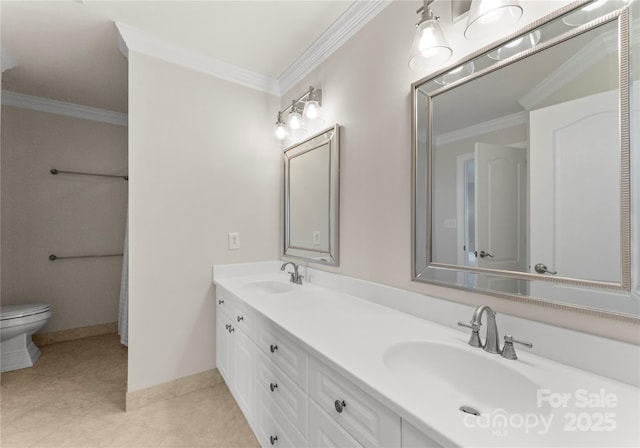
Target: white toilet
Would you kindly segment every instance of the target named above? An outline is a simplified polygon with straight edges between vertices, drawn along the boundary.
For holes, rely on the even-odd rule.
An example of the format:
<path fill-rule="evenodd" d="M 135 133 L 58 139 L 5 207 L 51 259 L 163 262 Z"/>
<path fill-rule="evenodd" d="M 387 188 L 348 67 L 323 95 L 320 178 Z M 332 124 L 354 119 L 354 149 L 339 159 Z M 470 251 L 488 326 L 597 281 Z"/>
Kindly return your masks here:
<path fill-rule="evenodd" d="M 28 304 L 24 305 L 0 306 L 0 372 L 6 372 L 33 366 L 40 356 L 40 350 L 32 341 L 32 335 L 42 328 L 47 322 L 51 316 L 50 305 L 42 304 Z"/>

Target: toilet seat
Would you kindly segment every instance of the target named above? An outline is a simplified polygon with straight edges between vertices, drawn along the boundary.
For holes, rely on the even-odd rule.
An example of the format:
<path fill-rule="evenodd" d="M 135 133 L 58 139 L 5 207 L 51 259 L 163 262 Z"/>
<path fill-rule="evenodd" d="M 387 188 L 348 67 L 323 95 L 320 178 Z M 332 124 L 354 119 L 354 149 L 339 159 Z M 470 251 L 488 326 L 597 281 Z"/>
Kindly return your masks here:
<path fill-rule="evenodd" d="M 44 304 L 27 304 L 25 305 L 9 305 L 0 307 L 0 319 L 2 321 L 36 315 L 50 311 L 50 305 Z"/>

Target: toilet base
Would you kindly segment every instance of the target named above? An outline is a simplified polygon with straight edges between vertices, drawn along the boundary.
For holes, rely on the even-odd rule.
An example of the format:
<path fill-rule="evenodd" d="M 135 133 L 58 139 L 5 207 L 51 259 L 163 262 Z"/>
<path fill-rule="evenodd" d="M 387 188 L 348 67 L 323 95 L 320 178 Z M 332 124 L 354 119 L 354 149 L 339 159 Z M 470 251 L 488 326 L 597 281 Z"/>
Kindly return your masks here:
<path fill-rule="evenodd" d="M 31 336 L 23 333 L 10 339 L 0 342 L 0 372 L 6 372 L 26 368 L 33 367 L 39 358 L 41 353 L 39 349 L 33 342 Z"/>

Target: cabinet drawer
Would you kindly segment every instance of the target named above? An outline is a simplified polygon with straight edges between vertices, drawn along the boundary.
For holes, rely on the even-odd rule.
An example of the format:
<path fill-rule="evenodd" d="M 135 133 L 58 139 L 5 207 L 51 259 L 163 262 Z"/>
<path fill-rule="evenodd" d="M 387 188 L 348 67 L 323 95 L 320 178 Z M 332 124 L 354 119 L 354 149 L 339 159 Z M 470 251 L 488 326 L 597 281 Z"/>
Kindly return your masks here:
<path fill-rule="evenodd" d="M 351 435 L 313 402 L 310 402 L 310 409 L 309 446 L 314 448 L 337 447 L 345 448 L 350 447 L 358 448 L 362 447 Z"/>
<path fill-rule="evenodd" d="M 256 341 L 258 346 L 263 353 L 301 388 L 305 393 L 308 389 L 308 355 L 306 351 L 296 343 L 273 323 L 265 319 L 259 327 L 258 334 Z"/>
<path fill-rule="evenodd" d="M 310 364 L 310 375 L 309 394 L 326 413 L 343 427 L 361 444 L 368 447 L 381 447 L 400 446 L 401 440 L 401 421 L 399 417 L 332 369 L 311 357 Z"/>
<path fill-rule="evenodd" d="M 307 446 L 306 440 L 287 419 L 279 408 L 264 391 L 259 391 L 257 395 L 256 434 L 262 447 L 280 447 L 303 448 Z"/>
<path fill-rule="evenodd" d="M 296 384 L 262 353 L 258 353 L 257 360 L 257 368 L 256 373 L 257 389 L 270 396 L 280 409 L 296 427 L 305 438 L 308 433 L 308 397 Z"/>

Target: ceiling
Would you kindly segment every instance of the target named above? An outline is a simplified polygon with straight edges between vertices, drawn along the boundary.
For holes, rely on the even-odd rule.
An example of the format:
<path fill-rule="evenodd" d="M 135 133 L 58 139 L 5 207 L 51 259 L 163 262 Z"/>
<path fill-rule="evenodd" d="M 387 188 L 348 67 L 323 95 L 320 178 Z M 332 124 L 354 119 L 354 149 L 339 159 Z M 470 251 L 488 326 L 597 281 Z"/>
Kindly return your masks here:
<path fill-rule="evenodd" d="M 111 1 L 103 0 L 4 1 L 0 3 L 2 49 L 15 60 L 16 66 L 2 73 L 2 88 L 11 91 L 120 112 L 127 112 L 127 60 L 118 49 L 117 31 L 114 22 L 121 22 L 155 37 L 195 52 L 277 80 L 356 0 L 312 0 L 276 1 L 272 0 L 198 1 L 176 0 Z"/>

